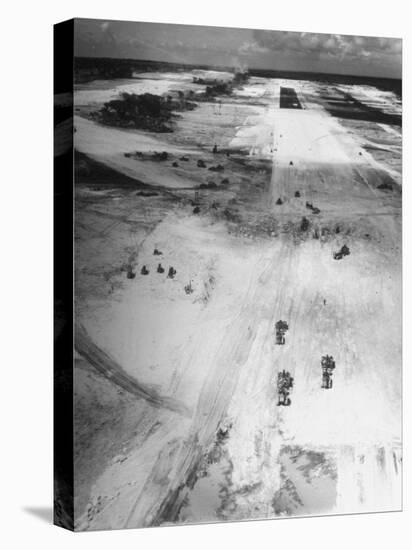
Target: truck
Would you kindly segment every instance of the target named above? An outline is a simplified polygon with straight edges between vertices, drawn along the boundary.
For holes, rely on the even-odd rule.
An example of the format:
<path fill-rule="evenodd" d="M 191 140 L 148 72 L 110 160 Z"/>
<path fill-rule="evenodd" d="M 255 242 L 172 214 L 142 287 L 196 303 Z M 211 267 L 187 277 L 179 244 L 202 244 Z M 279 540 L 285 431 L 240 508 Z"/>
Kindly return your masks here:
<path fill-rule="evenodd" d="M 277 382 L 278 402 L 278 406 L 290 406 L 291 402 L 290 393 L 293 387 L 294 380 L 290 373 L 290 372 L 283 370 L 278 373 Z"/>
<path fill-rule="evenodd" d="M 333 372 L 336 366 L 335 362 L 332 356 L 326 355 L 321 357 L 322 379 L 322 386 L 321 384 L 322 389 L 332 389 L 333 383 L 332 378 Z"/>
<path fill-rule="evenodd" d="M 285 334 L 289 328 L 287 323 L 284 321 L 280 320 L 275 324 L 276 336 L 276 344 L 279 345 L 284 345 L 285 343 Z"/>

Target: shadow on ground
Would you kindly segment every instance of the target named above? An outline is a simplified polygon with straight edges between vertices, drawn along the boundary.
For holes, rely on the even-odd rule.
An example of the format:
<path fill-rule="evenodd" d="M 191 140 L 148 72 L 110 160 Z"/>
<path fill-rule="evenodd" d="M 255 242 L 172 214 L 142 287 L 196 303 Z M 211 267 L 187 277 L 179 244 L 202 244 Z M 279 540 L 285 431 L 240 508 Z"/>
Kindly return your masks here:
<path fill-rule="evenodd" d="M 25 507 L 24 506 L 23 511 L 49 524 L 52 524 L 53 516 L 53 511 L 52 507 L 40 507 L 32 506 L 30 507 Z"/>

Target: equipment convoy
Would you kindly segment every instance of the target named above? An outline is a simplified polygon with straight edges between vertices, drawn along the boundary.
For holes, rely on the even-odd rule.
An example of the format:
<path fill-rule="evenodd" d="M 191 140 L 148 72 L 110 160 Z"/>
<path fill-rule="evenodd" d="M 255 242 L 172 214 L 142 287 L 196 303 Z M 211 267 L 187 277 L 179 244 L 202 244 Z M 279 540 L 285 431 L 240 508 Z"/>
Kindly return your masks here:
<path fill-rule="evenodd" d="M 293 387 L 293 378 L 288 371 L 282 370 L 284 371 L 278 372 L 277 382 L 278 402 L 278 406 L 290 406 L 291 400 L 289 396 L 291 391 Z M 285 335 L 289 327 L 286 321 L 279 320 L 275 325 L 276 335 L 276 345 L 285 345 Z"/>
<path fill-rule="evenodd" d="M 294 378 L 290 375 L 292 374 L 284 369 L 282 371 L 278 372 L 277 381 L 278 406 L 290 406 L 291 404 L 290 394 L 294 384 Z M 321 357 L 322 378 L 321 389 L 332 389 L 333 384 L 332 379 L 333 372 L 336 366 L 333 356 L 327 355 Z M 275 324 L 276 338 L 276 345 L 285 345 L 285 332 L 289 329 L 288 324 L 284 321 L 280 320 Z"/>

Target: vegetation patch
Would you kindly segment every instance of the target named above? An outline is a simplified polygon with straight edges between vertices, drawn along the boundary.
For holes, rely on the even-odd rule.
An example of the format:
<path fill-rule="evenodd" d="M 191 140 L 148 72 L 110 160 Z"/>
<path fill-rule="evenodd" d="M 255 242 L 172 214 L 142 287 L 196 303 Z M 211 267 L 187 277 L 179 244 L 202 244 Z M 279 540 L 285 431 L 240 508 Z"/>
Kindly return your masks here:
<path fill-rule="evenodd" d="M 178 116 L 175 112 L 195 109 L 196 104 L 187 100 L 183 93 L 179 92 L 176 98 L 170 95 L 166 97 L 148 93 L 138 95 L 124 92 L 119 99 L 112 100 L 104 104 L 103 108 L 93 114 L 93 118 L 99 122 L 106 125 L 125 128 L 133 128 L 147 130 L 160 133 L 165 132 L 173 132 L 173 123 Z"/>

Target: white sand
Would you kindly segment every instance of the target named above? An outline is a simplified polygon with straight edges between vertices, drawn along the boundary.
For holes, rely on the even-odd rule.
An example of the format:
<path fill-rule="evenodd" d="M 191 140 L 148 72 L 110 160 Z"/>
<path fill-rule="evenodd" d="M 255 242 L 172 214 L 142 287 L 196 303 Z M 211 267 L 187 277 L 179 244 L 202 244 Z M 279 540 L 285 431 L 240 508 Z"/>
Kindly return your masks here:
<path fill-rule="evenodd" d="M 150 277 L 136 279 L 108 310 L 100 324 L 91 316 L 88 327 L 96 342 L 109 351 L 130 373 L 185 403 L 193 413 L 189 420 L 162 411 L 152 420 L 161 426 L 127 456 L 127 462 L 111 464 L 94 485 L 91 498 L 107 497 L 105 508 L 88 523 L 84 517 L 78 524 L 86 529 L 151 525 L 162 501 L 185 481 L 197 459 L 210 448 L 220 422 L 233 422 L 227 446 L 233 467 L 230 478 L 236 505 L 230 518 L 273 517 L 272 499 L 281 485 L 279 453 L 283 445 L 296 445 L 333 454 L 337 471 L 337 502 L 327 513 L 377 511 L 400 508 L 401 483 L 400 424 L 401 307 L 400 224 L 392 206 L 371 187 L 353 181 L 353 168 L 367 180 L 371 164 L 368 155 L 359 156 L 359 143 L 318 105 L 311 109 L 314 85 L 295 84 L 305 110 L 281 110 L 273 98 L 278 97 L 279 82 L 272 82 L 270 93 L 272 99 L 234 130 L 232 145 L 250 147 L 250 154 L 273 159 L 274 166 L 268 203 L 281 193 L 287 201 L 281 211 L 272 205 L 275 216 L 293 211 L 307 213 L 303 204 L 290 201 L 296 180 L 311 200 L 321 200 L 329 221 L 355 220 L 360 228 L 367 218 L 379 238 L 371 245 L 361 239 L 350 241 L 351 255 L 339 262 L 331 259 L 337 244 L 346 242 L 343 235 L 330 244 L 311 239 L 296 247 L 281 237 L 268 242 L 247 244 L 228 236 L 223 225 L 183 214 L 170 214 L 142 244 L 138 261 L 150 267 Z M 76 148 L 122 172 L 170 186 L 180 185 L 170 176 L 146 172 L 121 155 L 126 150 L 172 150 L 158 139 L 135 132 L 104 128 L 83 119 L 76 119 Z M 291 408 L 277 408 L 275 382 L 278 370 L 286 368 L 295 377 Z M 333 390 L 322 390 L 320 361 L 323 354 L 332 354 L 336 361 Z M 152 255 L 155 245 L 164 252 L 161 262 L 177 268 L 176 280 L 157 279 L 154 270 L 158 259 Z M 290 323 L 285 346 L 274 346 L 274 323 L 281 318 Z M 192 279 L 195 293 L 187 297 L 181 288 Z M 294 164 L 291 179 L 284 176 L 291 160 Z M 249 96 L 263 97 L 260 88 Z M 355 213 L 361 204 L 364 218 Z M 211 298 L 201 302 L 207 289 Z M 215 283 L 207 287 L 211 275 Z"/>

